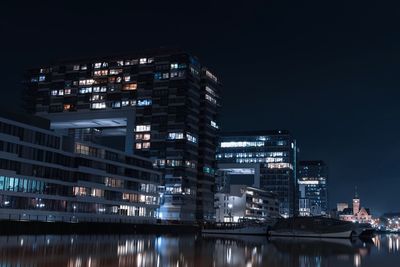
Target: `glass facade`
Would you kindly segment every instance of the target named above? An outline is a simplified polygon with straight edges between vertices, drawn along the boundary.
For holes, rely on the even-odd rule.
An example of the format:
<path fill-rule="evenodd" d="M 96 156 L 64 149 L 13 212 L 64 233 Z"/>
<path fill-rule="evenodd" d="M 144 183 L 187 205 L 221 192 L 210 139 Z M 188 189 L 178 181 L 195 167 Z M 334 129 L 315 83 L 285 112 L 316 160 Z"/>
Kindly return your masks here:
<path fill-rule="evenodd" d="M 300 161 L 298 165 L 298 175 L 299 197 L 299 214 L 302 216 L 316 216 L 325 215 L 329 214 L 328 195 L 328 168 L 326 164 L 322 161 Z"/>
<path fill-rule="evenodd" d="M 246 175 L 245 170 L 258 170 L 259 183 L 259 187 L 265 191 L 272 192 L 277 195 L 279 202 L 279 211 L 281 215 L 287 217 L 293 215 L 296 208 L 296 157 L 297 153 L 296 142 L 288 131 L 263 131 L 259 132 L 233 133 L 221 134 L 219 145 L 216 157 L 218 162 L 218 168 L 228 167 L 242 170 L 240 179 L 245 179 Z M 224 188 L 224 185 L 217 185 L 217 188 Z M 217 181 L 226 181 L 226 179 L 218 179 Z M 235 182 L 240 184 L 240 181 Z M 242 183 L 246 184 L 244 180 Z"/>
<path fill-rule="evenodd" d="M 154 222 L 157 216 L 156 211 L 159 206 L 159 199 L 157 188 L 160 183 L 160 173 L 154 170 L 151 161 L 141 157 L 129 155 L 122 152 L 88 143 L 74 142 L 71 138 L 57 134 L 49 130 L 23 123 L 0 116 L 0 199 L 1 219 L 63 221 L 72 222 L 83 221 Z"/>

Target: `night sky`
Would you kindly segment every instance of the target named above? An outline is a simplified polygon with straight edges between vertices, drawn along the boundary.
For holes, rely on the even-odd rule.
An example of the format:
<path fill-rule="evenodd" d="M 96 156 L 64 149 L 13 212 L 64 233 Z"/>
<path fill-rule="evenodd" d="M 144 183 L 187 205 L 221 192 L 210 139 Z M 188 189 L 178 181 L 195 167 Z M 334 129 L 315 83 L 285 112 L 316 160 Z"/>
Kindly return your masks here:
<path fill-rule="evenodd" d="M 326 161 L 330 169 L 330 203 L 332 208 L 337 202 L 350 201 L 357 184 L 362 205 L 371 208 L 375 215 L 388 211 L 400 210 L 398 203 L 400 161 L 399 157 L 400 143 L 399 105 L 400 89 L 400 7 L 385 5 L 381 0 L 372 5 L 365 2 L 349 4 L 356 1 L 321 1 L 304 3 L 277 1 L 253 4 L 260 1 L 244 1 L 240 4 L 220 1 L 113 1 L 64 1 L 29 1 L 10 4 L 0 2 L 1 105 L 16 111 L 21 110 L 19 97 L 22 91 L 22 76 L 25 69 L 65 59 L 127 53 L 149 48 L 166 47 L 179 47 L 199 57 L 200 61 L 216 73 L 223 83 L 223 105 L 219 124 L 224 131 L 289 129 L 299 142 L 301 160 L 320 159 Z"/>

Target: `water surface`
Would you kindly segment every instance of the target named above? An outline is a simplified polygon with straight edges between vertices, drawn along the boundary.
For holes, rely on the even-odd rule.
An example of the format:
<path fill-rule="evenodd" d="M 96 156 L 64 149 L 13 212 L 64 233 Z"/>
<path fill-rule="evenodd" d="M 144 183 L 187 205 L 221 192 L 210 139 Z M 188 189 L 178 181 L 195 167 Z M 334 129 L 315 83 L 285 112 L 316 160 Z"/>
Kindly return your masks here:
<path fill-rule="evenodd" d="M 303 267 L 313 266 L 318 267 L 377 266 L 381 267 L 400 266 L 400 235 L 380 235 L 368 241 L 335 239 L 277 238 L 271 238 L 252 236 L 236 236 L 228 237 L 189 235 L 178 236 L 164 235 L 45 235 L 32 236 L 0 236 L 0 267 L 45 266 L 70 267 L 127 266 L 260 266 L 276 267 L 280 266 Z"/>

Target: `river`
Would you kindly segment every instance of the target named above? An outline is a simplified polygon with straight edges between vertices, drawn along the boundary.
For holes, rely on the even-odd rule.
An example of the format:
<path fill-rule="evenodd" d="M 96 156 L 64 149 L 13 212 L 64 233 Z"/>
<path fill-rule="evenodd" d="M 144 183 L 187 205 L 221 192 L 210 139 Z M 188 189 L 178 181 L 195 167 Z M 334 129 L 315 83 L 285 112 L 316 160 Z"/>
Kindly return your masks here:
<path fill-rule="evenodd" d="M 400 236 L 392 234 L 384 235 L 379 235 L 368 241 L 336 239 L 272 238 L 253 236 L 209 237 L 197 235 L 184 235 L 180 236 L 166 235 L 50 235 L 0 236 L 0 267 L 45 266 L 57 267 L 138 266 L 240 266 L 248 267 L 253 266 L 261 266 L 276 267 L 280 266 L 303 267 L 319 267 L 376 266 L 381 267 L 400 266 Z"/>

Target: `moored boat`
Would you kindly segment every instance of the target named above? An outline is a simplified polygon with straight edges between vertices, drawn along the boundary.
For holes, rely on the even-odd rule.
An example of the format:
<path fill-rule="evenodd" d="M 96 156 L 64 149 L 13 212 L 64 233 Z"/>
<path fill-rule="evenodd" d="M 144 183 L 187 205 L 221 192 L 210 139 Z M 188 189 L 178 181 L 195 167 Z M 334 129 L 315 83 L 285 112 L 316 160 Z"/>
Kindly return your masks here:
<path fill-rule="evenodd" d="M 278 221 L 272 228 L 269 232 L 270 237 L 271 236 L 304 237 L 327 238 L 350 238 L 356 235 L 353 223 L 330 218 L 318 217 L 292 217 L 294 218 L 283 219 Z"/>
<path fill-rule="evenodd" d="M 204 226 L 201 231 L 202 234 L 217 234 L 248 235 L 267 235 L 268 230 L 268 226 L 266 225 L 254 223 L 255 224 L 245 223 L 217 223 L 215 224 L 210 224 L 204 225 Z"/>

